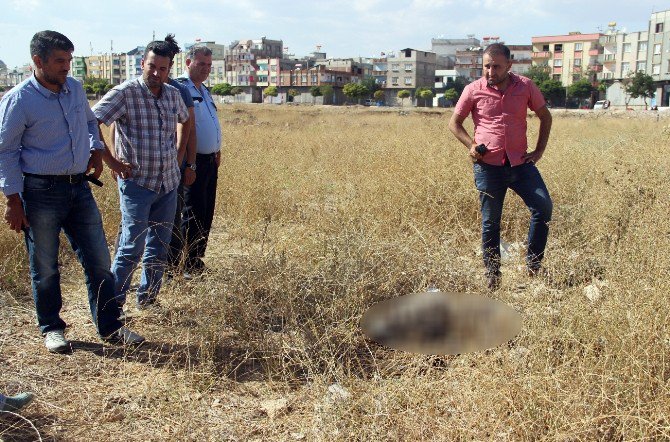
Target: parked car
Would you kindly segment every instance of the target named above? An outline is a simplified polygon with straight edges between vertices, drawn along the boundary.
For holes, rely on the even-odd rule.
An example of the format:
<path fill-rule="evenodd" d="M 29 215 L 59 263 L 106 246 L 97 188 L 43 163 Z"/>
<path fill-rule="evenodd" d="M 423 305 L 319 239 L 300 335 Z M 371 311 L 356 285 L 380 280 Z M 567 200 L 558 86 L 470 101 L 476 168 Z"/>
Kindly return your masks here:
<path fill-rule="evenodd" d="M 600 100 L 595 102 L 593 109 L 596 110 L 608 109 L 610 103 L 609 100 Z"/>
<path fill-rule="evenodd" d="M 364 106 L 374 106 L 376 105 L 376 101 L 373 99 L 366 99 L 364 103 Z"/>

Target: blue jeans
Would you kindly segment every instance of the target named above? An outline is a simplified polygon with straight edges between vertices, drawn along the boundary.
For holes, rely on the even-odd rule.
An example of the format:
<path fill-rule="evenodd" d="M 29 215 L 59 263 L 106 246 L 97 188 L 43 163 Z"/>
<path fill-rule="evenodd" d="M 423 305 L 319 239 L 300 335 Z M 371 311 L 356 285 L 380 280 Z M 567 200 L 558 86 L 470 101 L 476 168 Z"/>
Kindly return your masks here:
<path fill-rule="evenodd" d="M 479 192 L 480 198 L 482 218 L 482 240 L 483 260 L 488 274 L 498 274 L 500 266 L 500 225 L 504 200 L 508 187 L 521 197 L 531 213 L 526 260 L 529 269 L 537 270 L 543 258 L 549 231 L 548 223 L 551 219 L 553 205 L 547 189 L 537 168 L 533 163 L 526 163 L 515 167 L 505 166 L 494 166 L 483 163 L 475 163 L 473 167 L 476 187 Z"/>
<path fill-rule="evenodd" d="M 132 181 L 119 179 L 118 184 L 122 219 L 121 234 L 114 262 L 111 269 L 114 276 L 118 303 L 122 306 L 125 302 L 132 276 L 141 259 L 143 268 L 140 284 L 137 291 L 137 301 L 140 306 L 154 303 L 160 289 L 171 237 L 177 201 L 177 189 L 157 193 L 138 185 Z"/>
<path fill-rule="evenodd" d="M 38 324 L 42 333 L 65 329 L 66 324 L 59 315 L 62 305 L 62 298 L 60 284 L 60 274 L 58 266 L 59 234 L 63 230 L 84 270 L 91 314 L 99 334 L 104 337 L 110 335 L 122 326 L 119 320 L 120 311 L 114 299 L 114 280 L 110 269 L 110 255 L 103 229 L 102 219 L 88 184 L 85 180 L 75 184 L 56 181 L 52 178 L 44 177 L 24 176 L 24 190 L 21 196 L 26 216 L 30 226 L 26 231 L 25 240 L 29 257 L 33 296 L 35 304 Z"/>

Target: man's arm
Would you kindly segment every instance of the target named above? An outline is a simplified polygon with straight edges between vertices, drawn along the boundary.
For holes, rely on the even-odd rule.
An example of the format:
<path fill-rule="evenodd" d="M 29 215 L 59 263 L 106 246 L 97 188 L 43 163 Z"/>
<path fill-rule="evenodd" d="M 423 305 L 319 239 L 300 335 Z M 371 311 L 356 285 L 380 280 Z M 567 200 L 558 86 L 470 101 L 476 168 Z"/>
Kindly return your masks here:
<path fill-rule="evenodd" d="M 463 145 L 469 150 L 469 154 L 473 159 L 477 160 L 481 160 L 483 157 L 476 150 L 477 143 L 475 141 L 468 133 L 464 128 L 463 123 L 466 117 L 454 112 L 451 118 L 448 126 L 450 130 Z"/>
<path fill-rule="evenodd" d="M 20 163 L 20 151 L 21 141 L 26 125 L 25 117 L 18 104 L 16 96 L 12 96 L 0 101 L 0 182 L 3 192 L 6 196 L 6 203 L 4 218 L 11 230 L 20 233 L 22 229 L 29 226 L 19 194 L 23 189 L 23 178 Z"/>
<path fill-rule="evenodd" d="M 544 106 L 535 111 L 536 114 L 540 120 L 540 125 L 537 142 L 535 150 L 527 153 L 522 157 L 525 162 L 531 162 L 536 163 L 540 160 L 544 153 L 548 142 L 552 124 L 552 117 L 550 112 L 546 106 Z"/>
<path fill-rule="evenodd" d="M 131 177 L 132 167 L 129 163 L 123 162 L 117 159 L 104 141 L 101 128 L 102 121 L 98 120 L 99 130 L 99 135 L 104 147 L 102 155 L 102 159 L 112 171 L 115 178 L 117 176 L 123 179 Z"/>
<path fill-rule="evenodd" d="M 189 108 L 189 116 L 190 114 L 189 122 L 191 126 L 189 133 L 188 141 L 186 144 L 186 163 L 191 164 L 195 164 L 197 151 L 197 139 L 194 108 Z M 197 172 L 187 167 L 185 170 L 184 181 L 184 185 L 188 186 L 192 185 L 196 178 Z"/>

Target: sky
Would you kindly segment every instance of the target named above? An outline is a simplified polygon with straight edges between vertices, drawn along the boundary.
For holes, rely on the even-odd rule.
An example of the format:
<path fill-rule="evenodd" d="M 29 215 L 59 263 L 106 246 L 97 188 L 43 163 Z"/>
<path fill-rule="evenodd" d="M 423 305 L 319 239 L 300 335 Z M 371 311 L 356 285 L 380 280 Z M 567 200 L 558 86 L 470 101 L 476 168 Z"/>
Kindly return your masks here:
<path fill-rule="evenodd" d="M 299 57 L 315 51 L 318 44 L 329 57 L 369 57 L 406 48 L 431 50 L 431 38 L 465 38 L 469 33 L 480 39 L 486 36 L 496 36 L 508 44 L 530 44 L 533 36 L 562 35 L 574 31 L 593 33 L 606 30 L 609 22 L 616 21 L 618 29 L 627 32 L 646 31 L 651 13 L 670 9 L 670 1 L 648 0 L 332 0 L 160 0 L 156 1 L 2 0 L 3 5 L 0 20 L 0 59 L 11 68 L 29 62 L 29 42 L 35 32 L 48 29 L 61 32 L 73 41 L 76 55 L 89 55 L 104 52 L 125 52 L 148 43 L 154 35 L 160 40 L 168 33 L 174 33 L 179 44 L 191 43 L 198 39 L 229 45 L 233 40 L 262 38 L 281 39 L 289 52 Z"/>

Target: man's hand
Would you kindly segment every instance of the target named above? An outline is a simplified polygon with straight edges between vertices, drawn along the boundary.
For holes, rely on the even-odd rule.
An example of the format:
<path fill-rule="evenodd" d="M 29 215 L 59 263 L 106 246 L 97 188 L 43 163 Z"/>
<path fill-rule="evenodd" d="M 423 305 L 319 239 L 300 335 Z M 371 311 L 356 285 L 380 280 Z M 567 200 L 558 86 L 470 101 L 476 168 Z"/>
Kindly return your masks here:
<path fill-rule="evenodd" d="M 18 233 L 24 228 L 30 227 L 24 212 L 23 206 L 18 194 L 8 195 L 4 217 L 5 221 L 9 224 L 10 229 Z"/>
<path fill-rule="evenodd" d="M 473 142 L 470 147 L 469 152 L 469 154 L 473 162 L 484 159 L 482 155 L 478 153 L 476 149 L 478 145 L 477 143 Z"/>
<path fill-rule="evenodd" d="M 115 180 L 118 178 L 124 179 L 132 177 L 132 168 L 131 164 L 118 160 L 115 158 L 108 158 L 107 163 L 112 172 L 112 176 Z"/>
<path fill-rule="evenodd" d="M 544 151 L 535 150 L 527 153 L 522 156 L 522 160 L 523 159 L 525 163 L 536 163 L 540 160 L 543 155 Z"/>
<path fill-rule="evenodd" d="M 191 168 L 187 167 L 184 172 L 184 185 L 187 186 L 191 186 L 194 182 L 196 178 L 196 171 L 192 170 Z"/>
<path fill-rule="evenodd" d="M 92 176 L 97 179 L 99 178 L 103 170 L 102 151 L 100 150 L 92 150 L 87 167 L 86 174 L 90 174 L 92 171 Z"/>

